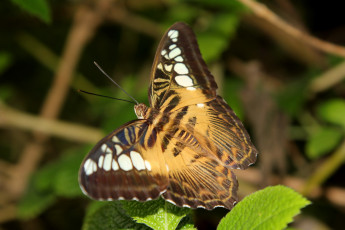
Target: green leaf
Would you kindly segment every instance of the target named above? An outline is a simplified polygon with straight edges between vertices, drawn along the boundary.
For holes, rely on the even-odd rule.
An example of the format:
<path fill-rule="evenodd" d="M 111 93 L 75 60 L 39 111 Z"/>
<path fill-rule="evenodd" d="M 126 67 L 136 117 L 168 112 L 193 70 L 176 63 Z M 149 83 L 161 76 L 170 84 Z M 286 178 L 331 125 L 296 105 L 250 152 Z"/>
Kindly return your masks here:
<path fill-rule="evenodd" d="M 58 163 L 58 170 L 56 171 L 55 178 L 53 185 L 54 192 L 59 196 L 70 197 L 74 197 L 82 195 L 78 180 L 79 170 L 80 165 L 83 159 L 87 152 L 87 151 L 82 151 L 81 153 L 77 153 L 69 154 L 62 159 Z M 82 148 L 82 150 L 85 150 L 89 148 Z"/>
<path fill-rule="evenodd" d="M 319 106 L 317 111 L 319 116 L 326 121 L 339 125 L 341 125 L 344 129 L 345 127 L 345 100 L 341 99 L 333 99 L 323 103 Z"/>
<path fill-rule="evenodd" d="M 121 229 L 150 229 L 143 225 L 139 225 L 134 222 L 132 218 L 129 217 L 121 207 L 121 203 L 117 201 L 113 202 L 101 202 L 95 201 L 89 205 L 84 221 L 82 228 L 84 230 L 98 230 Z"/>
<path fill-rule="evenodd" d="M 253 229 L 257 230 L 262 229 L 270 229 L 277 230 L 286 228 L 287 224 L 291 222 L 294 216 L 300 213 L 300 209 L 311 203 L 298 193 L 287 187 L 279 185 L 272 187 L 268 187 L 252 194 L 241 201 L 222 219 L 217 229 L 221 230 L 226 229 L 246 229 L 248 230 Z"/>
<path fill-rule="evenodd" d="M 46 23 L 50 23 L 51 21 L 51 14 L 50 9 L 48 5 L 46 0 L 12 0 L 13 3 L 17 5 L 24 10 L 29 13 L 37 17 Z"/>
<path fill-rule="evenodd" d="M 197 34 L 197 39 L 201 53 L 206 63 L 213 61 L 219 58 L 220 56 L 225 50 L 229 44 L 230 41 L 234 34 L 237 29 L 239 21 L 239 17 L 235 14 L 230 14 L 220 14 L 211 21 L 209 27 L 206 31 Z"/>
<path fill-rule="evenodd" d="M 19 203 L 19 209 L 18 213 L 19 217 L 25 219 L 32 218 L 40 214 L 56 201 L 57 196 L 74 197 L 81 195 L 82 193 L 79 186 L 78 179 L 78 171 L 83 158 L 90 148 L 89 146 L 70 150 L 62 155 L 62 157 L 54 162 L 48 164 L 40 169 L 32 176 L 31 181 L 25 196 L 21 200 Z"/>
<path fill-rule="evenodd" d="M 340 141 L 342 137 L 342 133 L 337 129 L 329 127 L 322 127 L 311 135 L 306 145 L 306 152 L 309 158 L 314 159 L 318 158 L 322 156 L 330 151 L 336 147 L 336 146 Z"/>
<path fill-rule="evenodd" d="M 224 79 L 224 83 L 223 96 L 224 98 L 240 119 L 243 120 L 244 116 L 244 112 L 242 104 L 240 97 L 240 91 L 243 87 L 243 82 L 240 80 L 236 78 L 232 77 L 225 77 Z"/>
<path fill-rule="evenodd" d="M 185 208 L 180 208 L 167 202 L 161 198 L 153 201 L 144 202 L 130 201 L 123 201 L 123 207 L 130 216 L 139 223 L 142 223 L 156 230 L 164 229 L 165 230 L 175 230 L 183 218 L 191 212 L 191 209 Z M 181 228 L 184 226 L 178 226 Z"/>
<path fill-rule="evenodd" d="M 296 116 L 294 115 L 300 114 L 299 113 L 303 107 L 308 95 L 308 89 L 311 76 L 307 75 L 300 78 L 299 79 L 287 84 L 286 85 L 283 89 L 278 91 L 277 96 L 278 106 L 287 113 L 291 116 Z"/>
<path fill-rule="evenodd" d="M 54 194 L 47 192 L 37 191 L 35 187 L 29 185 L 29 189 L 19 202 L 17 210 L 17 217 L 20 219 L 30 219 L 35 217 L 41 213 L 55 202 L 56 198 Z"/>

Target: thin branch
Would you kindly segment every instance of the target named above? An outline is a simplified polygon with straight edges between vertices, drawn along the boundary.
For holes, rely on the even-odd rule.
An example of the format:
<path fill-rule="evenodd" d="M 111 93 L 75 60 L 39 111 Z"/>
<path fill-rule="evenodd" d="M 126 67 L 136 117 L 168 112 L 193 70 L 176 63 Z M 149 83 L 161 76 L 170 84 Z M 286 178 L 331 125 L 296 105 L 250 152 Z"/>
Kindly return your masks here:
<path fill-rule="evenodd" d="M 249 0 L 237 0 L 249 8 L 254 14 L 263 19 L 269 22 L 279 28 L 288 35 L 295 38 L 295 39 L 303 42 L 307 45 L 324 52 L 327 53 L 343 57 L 345 57 L 345 47 L 331 43 L 327 42 L 312 36 L 305 33 L 288 24 L 277 15 L 266 7 L 266 6 L 262 4 L 257 1 Z"/>
<path fill-rule="evenodd" d="M 1 112 L 0 117 L 0 126 L 9 127 L 14 127 L 22 129 L 36 132 L 40 132 L 51 136 L 55 136 L 69 140 L 80 141 L 78 142 L 94 143 L 100 140 L 105 135 L 102 131 L 98 129 L 72 123 L 54 120 L 42 118 L 42 117 L 31 115 L 11 108 L 0 103 L 0 108 Z"/>
<path fill-rule="evenodd" d="M 163 28 L 162 28 L 155 22 L 131 13 L 126 10 L 125 8 L 118 6 L 113 6 L 109 15 L 108 16 L 109 19 L 125 26 L 139 32 L 155 38 L 160 39 L 163 32 Z"/>
<path fill-rule="evenodd" d="M 338 84 L 345 79 L 345 62 L 343 62 L 325 72 L 321 75 L 313 80 L 310 86 L 310 91 L 314 93 L 318 93 L 326 90 Z"/>

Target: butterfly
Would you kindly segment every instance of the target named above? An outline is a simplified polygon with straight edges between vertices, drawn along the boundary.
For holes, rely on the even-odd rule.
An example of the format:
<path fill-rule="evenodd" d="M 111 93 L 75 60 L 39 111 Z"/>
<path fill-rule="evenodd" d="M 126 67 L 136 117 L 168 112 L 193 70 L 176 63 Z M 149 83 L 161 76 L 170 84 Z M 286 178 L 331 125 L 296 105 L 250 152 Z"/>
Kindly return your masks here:
<path fill-rule="evenodd" d="M 230 209 L 234 206 L 237 200 L 238 182 L 232 169 L 245 169 L 256 161 L 257 151 L 243 125 L 223 98 L 216 93 L 217 85 L 201 56 L 195 36 L 191 28 L 182 22 L 178 22 L 171 26 L 164 35 L 157 50 L 151 72 L 150 86 L 148 92 L 150 108 L 143 104 L 136 104 L 134 109 L 138 119 L 129 122 L 116 129 L 97 143 L 83 161 L 79 173 L 79 181 L 82 191 L 88 196 L 97 200 L 129 200 L 146 201 L 156 199 L 161 196 L 167 201 L 181 207 L 213 209 L 218 206 Z"/>

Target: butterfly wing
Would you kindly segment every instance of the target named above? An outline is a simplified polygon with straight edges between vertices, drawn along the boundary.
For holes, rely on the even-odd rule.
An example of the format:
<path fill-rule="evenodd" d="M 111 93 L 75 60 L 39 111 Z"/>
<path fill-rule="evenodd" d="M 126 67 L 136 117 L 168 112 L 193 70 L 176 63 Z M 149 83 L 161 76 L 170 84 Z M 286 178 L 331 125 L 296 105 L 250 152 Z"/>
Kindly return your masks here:
<path fill-rule="evenodd" d="M 214 79 L 201 56 L 195 36 L 192 30 L 186 24 L 179 22 L 170 27 L 163 37 L 158 47 L 152 68 L 149 92 L 149 98 L 151 107 L 158 109 L 165 109 L 161 112 L 166 112 L 183 107 L 188 104 L 193 104 L 197 96 L 196 95 L 208 98 L 215 98 L 217 86 Z"/>
<path fill-rule="evenodd" d="M 235 168 L 244 169 L 255 162 L 257 152 L 241 122 L 227 104 L 216 92 L 217 86 L 214 79 L 202 58 L 193 32 L 188 26 L 182 23 L 176 23 L 166 32 L 158 48 L 152 70 L 151 81 L 149 92 L 151 106 L 159 111 L 162 120 L 169 121 L 163 126 L 157 125 L 162 150 L 168 165 L 169 183 L 167 191 L 162 194 L 163 197 L 179 206 L 186 206 L 194 208 L 201 207 L 208 209 L 221 206 L 231 209 L 236 201 L 238 185 L 235 175 L 231 170 Z"/>
<path fill-rule="evenodd" d="M 145 120 L 136 120 L 126 124 L 112 132 L 100 141 L 90 152 L 83 162 L 79 172 L 79 183 L 84 193 L 94 199 L 101 200 L 133 199 L 135 200 L 144 201 L 157 198 L 160 194 L 166 190 L 168 181 L 166 169 L 160 165 L 165 165 L 165 161 L 160 151 L 153 146 L 148 150 L 143 143 L 147 134 L 154 132 Z"/>
<path fill-rule="evenodd" d="M 164 126 L 160 134 L 161 144 L 168 167 L 169 183 L 167 190 L 161 195 L 167 200 L 180 206 L 185 206 L 194 208 L 201 207 L 208 209 L 212 209 L 219 206 L 225 207 L 231 209 L 237 199 L 237 194 L 238 184 L 235 176 L 231 169 L 236 168 L 245 169 L 251 164 L 255 162 L 257 151 L 251 142 L 247 133 L 241 123 L 222 98 L 218 96 L 217 98 L 204 104 L 186 106 L 168 115 L 173 118 L 171 122 Z"/>

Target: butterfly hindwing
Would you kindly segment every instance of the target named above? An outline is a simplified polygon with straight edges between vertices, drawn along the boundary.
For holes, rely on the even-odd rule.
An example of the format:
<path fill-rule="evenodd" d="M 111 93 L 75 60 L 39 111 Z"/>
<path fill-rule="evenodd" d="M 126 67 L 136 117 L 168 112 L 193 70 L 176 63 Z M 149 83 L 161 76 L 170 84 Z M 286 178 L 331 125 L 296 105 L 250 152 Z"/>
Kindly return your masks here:
<path fill-rule="evenodd" d="M 180 206 L 188 206 L 193 208 L 202 207 L 209 209 L 219 206 L 225 207 L 231 209 L 237 199 L 237 194 L 238 184 L 235 176 L 231 169 L 236 168 L 246 168 L 255 161 L 257 152 L 242 124 L 222 98 L 219 96 L 209 102 L 186 106 L 168 115 L 174 120 L 165 125 L 160 133 L 162 147 L 169 170 L 169 183 L 167 191 L 161 195 L 168 200 Z M 178 125 L 178 129 L 174 128 Z"/>
<path fill-rule="evenodd" d="M 157 198 L 160 194 L 166 190 L 168 181 L 165 168 L 161 168 L 160 165 L 165 163 L 161 153 L 153 148 L 145 149 L 143 144 L 146 135 L 150 128 L 148 124 L 143 120 L 137 120 L 128 123 L 117 129 L 101 140 L 90 152 L 82 164 L 79 177 L 81 187 L 86 194 L 95 199 L 100 200 L 132 199 L 143 201 Z"/>

